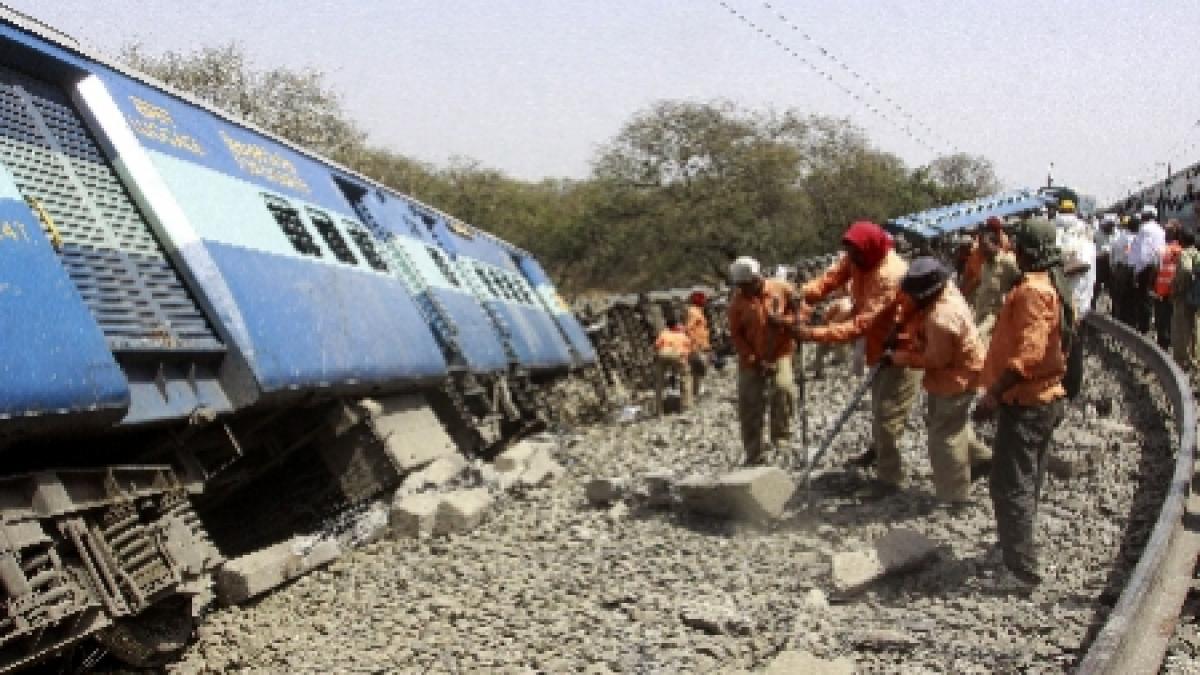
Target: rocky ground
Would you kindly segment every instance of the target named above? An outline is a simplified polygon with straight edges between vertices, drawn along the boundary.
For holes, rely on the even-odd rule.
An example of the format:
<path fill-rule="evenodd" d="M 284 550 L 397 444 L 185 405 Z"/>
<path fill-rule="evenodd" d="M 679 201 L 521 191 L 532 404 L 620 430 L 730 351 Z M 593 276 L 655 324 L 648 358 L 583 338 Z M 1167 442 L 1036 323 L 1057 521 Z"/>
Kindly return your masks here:
<path fill-rule="evenodd" d="M 1026 599 L 995 591 L 994 529 L 985 480 L 973 486 L 973 505 L 959 512 L 942 509 L 933 498 L 921 420 L 915 414 L 905 458 L 912 477 L 904 493 L 867 503 L 852 494 L 866 476 L 840 469 L 841 459 L 864 448 L 870 432 L 865 408 L 856 413 L 814 484 L 813 509 L 800 490 L 781 520 L 764 528 L 702 518 L 675 509 L 655 510 L 634 499 L 598 509 L 585 501 L 583 485 L 593 477 L 722 472 L 740 461 L 731 372 L 712 376 L 699 409 L 689 414 L 588 427 L 564 438 L 557 455 L 568 475 L 549 487 L 508 493 L 497 501 L 485 523 L 473 532 L 445 537 L 380 540 L 251 603 L 210 614 L 195 644 L 170 671 L 397 672 L 695 673 L 762 669 L 781 650 L 805 650 L 821 658 L 850 657 L 859 672 L 1060 672 L 1075 662 L 1116 596 L 1150 526 L 1169 472 L 1170 438 L 1157 393 L 1126 373 L 1124 356 L 1092 349 L 1088 389 L 1058 434 L 1056 475 L 1048 478 L 1038 530 L 1046 582 Z M 939 544 L 936 559 L 917 570 L 880 581 L 857 595 L 840 595 L 831 587 L 830 555 L 860 549 L 897 526 L 918 531 Z M 852 375 L 842 371 L 808 385 L 809 419 L 815 435 L 831 421 L 852 387 Z"/>

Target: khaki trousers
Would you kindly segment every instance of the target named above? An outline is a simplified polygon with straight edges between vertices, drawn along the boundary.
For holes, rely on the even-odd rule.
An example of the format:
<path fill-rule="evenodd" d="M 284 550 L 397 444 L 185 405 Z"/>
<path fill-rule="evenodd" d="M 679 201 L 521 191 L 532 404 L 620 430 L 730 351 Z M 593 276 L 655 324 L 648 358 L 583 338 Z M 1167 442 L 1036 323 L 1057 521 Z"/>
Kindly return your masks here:
<path fill-rule="evenodd" d="M 976 438 L 969 417 L 970 408 L 974 398 L 974 392 L 969 390 L 963 393 L 950 395 L 927 394 L 926 422 L 928 438 L 928 448 L 936 494 L 939 499 L 954 502 L 966 501 L 969 497 L 971 466 L 989 460 L 992 454 L 991 449 Z"/>
<path fill-rule="evenodd" d="M 1196 341 L 1197 336 L 1196 325 L 1197 312 L 1195 307 L 1190 306 L 1183 299 L 1175 299 L 1171 320 L 1170 342 L 1172 355 L 1177 364 L 1185 370 L 1193 370 L 1196 365 L 1197 350 Z"/>
<path fill-rule="evenodd" d="M 738 412 L 746 464 L 762 463 L 766 460 L 763 434 L 764 418 L 769 408 L 771 441 L 787 440 L 791 435 L 791 425 L 794 414 L 797 391 L 792 369 L 792 358 L 788 356 L 777 361 L 773 375 L 765 375 L 755 368 L 739 368 L 737 382 Z M 771 392 L 771 400 L 767 400 L 769 388 Z"/>
<path fill-rule="evenodd" d="M 693 403 L 693 396 L 691 368 L 685 361 L 678 357 L 658 356 L 655 360 L 655 390 L 656 414 L 663 415 L 663 394 L 668 375 L 674 373 L 678 379 L 678 386 L 680 393 L 680 406 L 682 411 L 691 410 Z"/>
<path fill-rule="evenodd" d="M 871 386 L 871 402 L 873 446 L 877 454 L 877 477 L 883 482 L 900 485 L 904 478 L 899 444 L 904 432 L 907 418 L 917 395 L 920 376 L 919 371 L 892 365 L 881 368 Z"/>

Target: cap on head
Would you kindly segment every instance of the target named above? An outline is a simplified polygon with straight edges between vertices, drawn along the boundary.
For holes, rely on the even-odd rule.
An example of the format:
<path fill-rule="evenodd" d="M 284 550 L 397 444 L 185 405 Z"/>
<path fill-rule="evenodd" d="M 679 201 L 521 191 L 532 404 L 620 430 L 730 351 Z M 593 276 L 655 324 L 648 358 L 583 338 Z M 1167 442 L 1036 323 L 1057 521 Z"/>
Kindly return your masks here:
<path fill-rule="evenodd" d="M 691 293 L 689 297 L 689 302 L 693 305 L 702 307 L 706 304 L 707 298 L 705 291 L 696 290 Z"/>
<path fill-rule="evenodd" d="M 1059 211 L 1066 213 L 1074 213 L 1076 208 L 1074 201 L 1070 199 L 1062 199 L 1059 204 Z"/>
<path fill-rule="evenodd" d="M 1156 218 L 1158 214 L 1157 208 L 1154 206 L 1149 204 L 1145 204 L 1141 209 L 1140 213 L 1143 217 Z"/>
<path fill-rule="evenodd" d="M 1114 224 L 1114 225 L 1118 223 L 1118 218 L 1116 214 L 1112 213 L 1106 213 L 1103 217 L 1102 222 L 1108 224 Z"/>
<path fill-rule="evenodd" d="M 759 262 L 754 258 L 747 256 L 743 256 L 736 259 L 730 266 L 730 278 L 732 283 L 737 284 L 747 283 L 761 277 Z"/>
<path fill-rule="evenodd" d="M 900 290 L 918 301 L 923 301 L 935 295 L 943 289 L 950 275 L 949 271 L 940 261 L 933 257 L 926 256 L 915 259 L 908 269 L 901 282 Z"/>
<path fill-rule="evenodd" d="M 986 225 L 993 230 L 999 230 L 1003 228 L 1004 224 L 1002 220 L 997 216 L 989 216 L 986 221 Z"/>

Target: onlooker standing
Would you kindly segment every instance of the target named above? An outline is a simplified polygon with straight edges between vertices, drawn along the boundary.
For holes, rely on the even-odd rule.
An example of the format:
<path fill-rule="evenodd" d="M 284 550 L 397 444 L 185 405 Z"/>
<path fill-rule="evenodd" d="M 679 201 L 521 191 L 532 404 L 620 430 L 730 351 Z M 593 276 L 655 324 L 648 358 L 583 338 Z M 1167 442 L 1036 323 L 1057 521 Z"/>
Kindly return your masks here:
<path fill-rule="evenodd" d="M 1066 349 L 1074 335 L 1075 318 L 1052 223 L 1040 217 L 1018 226 L 1013 236 L 1018 260 L 1024 276 L 1010 292 L 998 317 L 979 383 L 986 391 L 977 405 L 976 416 L 981 419 L 997 415 L 997 429 L 994 441 L 990 488 L 997 524 L 997 534 L 1005 566 L 1019 584 L 1030 587 L 1040 582 L 1034 537 L 1036 515 L 1052 432 L 1063 419 L 1065 390 L 1062 383 L 1067 367 Z"/>
<path fill-rule="evenodd" d="M 1142 208 L 1140 224 L 1131 246 L 1130 263 L 1133 269 L 1135 289 L 1132 301 L 1134 328 L 1144 334 L 1151 329 L 1153 286 L 1162 251 L 1166 244 L 1164 231 L 1157 221 L 1157 209 L 1149 204 Z"/>
<path fill-rule="evenodd" d="M 792 420 L 797 393 L 792 371 L 792 356 L 796 348 L 791 329 L 795 322 L 795 311 L 791 304 L 794 287 L 786 281 L 763 278 L 758 261 L 749 257 L 740 257 L 730 267 L 730 278 L 736 289 L 728 309 L 730 334 L 739 362 L 737 385 L 739 421 L 747 465 L 759 465 L 766 461 L 763 434 L 764 415 L 769 407 L 771 441 L 776 443 L 790 438 Z"/>
<path fill-rule="evenodd" d="M 1185 370 L 1192 371 L 1196 369 L 1197 363 L 1196 329 L 1197 307 L 1193 302 L 1200 299 L 1191 297 L 1191 290 L 1200 274 L 1200 251 L 1196 246 L 1196 230 L 1186 227 L 1180 229 L 1179 242 L 1182 248 L 1171 289 L 1172 311 L 1171 344 L 1172 355 L 1178 365 Z"/>
<path fill-rule="evenodd" d="M 1135 285 L 1131 258 L 1133 241 L 1138 225 L 1136 218 L 1125 215 L 1112 241 L 1111 255 L 1110 260 L 1113 266 L 1112 312 L 1117 319 L 1131 327 L 1135 325 L 1134 317 Z"/>
<path fill-rule="evenodd" d="M 1165 351 L 1169 350 L 1171 345 L 1170 336 L 1172 325 L 1173 304 L 1171 298 L 1172 287 L 1182 249 L 1178 240 L 1181 222 L 1172 218 L 1165 229 L 1165 237 L 1166 243 L 1160 255 L 1160 263 L 1157 270 L 1154 286 L 1154 315 L 1157 343 Z"/>
<path fill-rule="evenodd" d="M 1110 306 L 1114 304 L 1115 298 L 1113 294 L 1112 281 L 1113 272 L 1111 254 L 1117 219 L 1117 215 L 1109 213 L 1102 217 L 1099 229 L 1095 232 L 1094 241 L 1097 253 L 1096 274 L 1096 282 L 1093 293 L 1091 309 L 1095 309 L 1096 302 L 1102 291 L 1108 293 L 1110 300 Z"/>

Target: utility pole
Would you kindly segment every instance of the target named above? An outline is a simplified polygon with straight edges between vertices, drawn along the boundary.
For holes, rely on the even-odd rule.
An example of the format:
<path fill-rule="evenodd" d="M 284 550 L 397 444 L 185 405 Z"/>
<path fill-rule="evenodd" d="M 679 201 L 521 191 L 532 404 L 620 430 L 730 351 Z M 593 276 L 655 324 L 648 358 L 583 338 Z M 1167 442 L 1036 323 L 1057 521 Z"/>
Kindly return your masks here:
<path fill-rule="evenodd" d="M 1050 161 L 1049 165 L 1047 177 L 1047 188 L 1053 187 L 1053 177 L 1054 163 Z"/>

